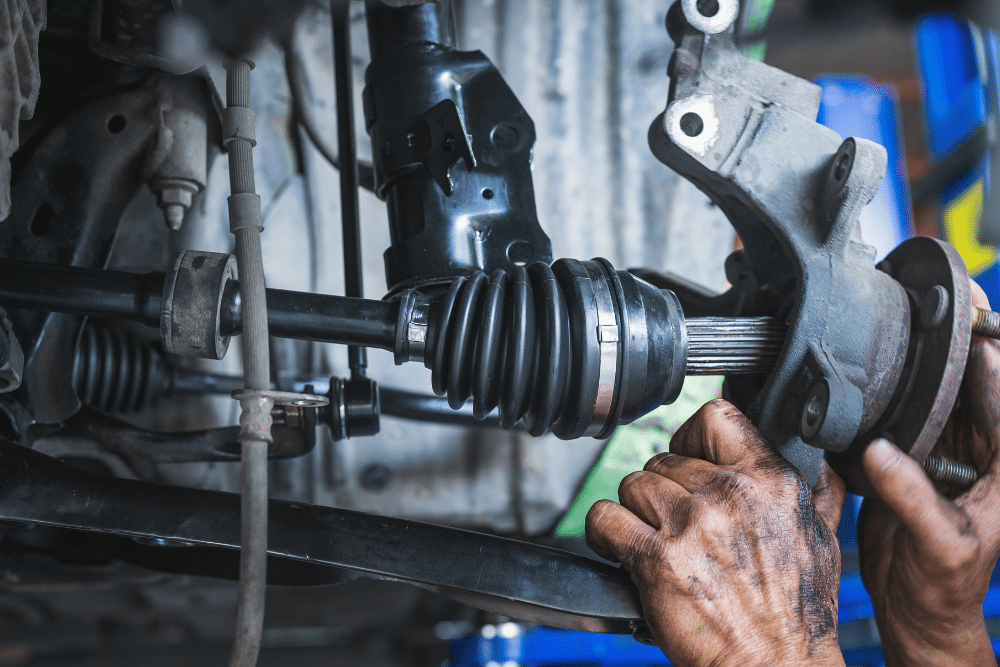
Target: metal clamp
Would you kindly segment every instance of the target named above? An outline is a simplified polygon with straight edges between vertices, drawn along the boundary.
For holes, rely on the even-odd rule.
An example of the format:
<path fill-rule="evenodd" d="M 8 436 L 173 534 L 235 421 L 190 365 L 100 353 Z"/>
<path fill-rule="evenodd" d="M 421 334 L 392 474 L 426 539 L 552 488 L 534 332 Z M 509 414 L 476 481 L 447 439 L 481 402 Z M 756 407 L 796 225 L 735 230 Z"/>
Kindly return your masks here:
<path fill-rule="evenodd" d="M 602 432 L 612 414 L 621 350 L 618 319 L 613 297 L 606 278 L 600 266 L 594 262 L 584 262 L 591 280 L 598 319 L 596 336 L 600 350 L 600 363 L 599 384 L 596 397 L 593 419 L 585 434 L 590 437 Z"/>
<path fill-rule="evenodd" d="M 288 405 L 303 408 L 316 408 L 328 405 L 329 399 L 323 396 L 271 390 L 260 390 L 242 389 L 233 392 L 232 397 L 240 402 L 242 410 L 240 421 L 240 440 L 252 440 L 260 442 L 271 442 L 272 410 L 274 406 Z"/>

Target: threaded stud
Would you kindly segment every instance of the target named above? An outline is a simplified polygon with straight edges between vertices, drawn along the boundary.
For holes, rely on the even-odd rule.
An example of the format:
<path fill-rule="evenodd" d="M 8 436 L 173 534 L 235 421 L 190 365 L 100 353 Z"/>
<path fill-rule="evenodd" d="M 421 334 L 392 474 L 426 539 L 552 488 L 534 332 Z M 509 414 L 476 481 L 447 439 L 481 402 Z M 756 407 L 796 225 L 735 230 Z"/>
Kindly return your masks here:
<path fill-rule="evenodd" d="M 930 455 L 924 462 L 923 467 L 925 471 L 932 480 L 960 489 L 966 489 L 972 486 L 978 479 L 978 471 L 971 465 L 938 456 Z"/>
<path fill-rule="evenodd" d="M 995 338 L 1000 338 L 1000 313 L 993 312 L 980 308 L 976 308 L 973 317 L 972 330 L 974 334 Z"/>

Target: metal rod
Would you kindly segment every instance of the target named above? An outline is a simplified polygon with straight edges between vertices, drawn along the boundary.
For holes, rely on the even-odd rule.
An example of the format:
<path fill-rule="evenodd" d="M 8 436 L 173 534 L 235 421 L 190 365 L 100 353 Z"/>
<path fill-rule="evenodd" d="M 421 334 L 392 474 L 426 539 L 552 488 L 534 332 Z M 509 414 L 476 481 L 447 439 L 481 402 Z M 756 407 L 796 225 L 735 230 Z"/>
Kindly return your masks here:
<path fill-rule="evenodd" d="M 368 347 L 390 350 L 394 349 L 400 306 L 398 301 L 385 301 L 267 289 L 267 298 L 269 331 L 271 336 Z M 239 283 L 232 282 L 227 289 L 221 317 L 221 328 L 224 335 L 238 335 L 242 329 L 240 319 L 241 303 Z"/>
<path fill-rule="evenodd" d="M 263 225 L 254 183 L 253 146 L 253 128 L 233 127 L 237 135 L 224 137 L 229 154 L 230 177 L 232 194 L 230 198 L 230 226 L 235 236 L 237 265 L 242 284 L 242 340 L 245 386 L 247 390 L 260 391 L 270 389 L 270 367 L 267 308 L 260 236 Z M 256 664 L 262 636 L 266 582 L 268 510 L 267 461 L 268 443 L 252 427 L 241 431 L 241 530 L 240 575 L 236 631 L 229 663 L 231 667 L 251 667 Z M 226 116 L 253 123 L 250 108 L 250 74 L 252 62 L 237 59 L 227 65 L 227 112 L 240 112 Z M 256 423 L 260 420 L 261 401 L 241 401 L 243 409 L 242 422 Z M 268 432 L 271 407 L 267 407 Z"/>
<path fill-rule="evenodd" d="M 110 319 L 136 321 L 158 329 L 165 273 L 140 274 L 0 259 L 0 306 L 22 308 Z M 361 299 L 339 296 L 266 289 L 267 313 L 269 335 L 273 336 L 349 345 L 362 345 L 391 351 L 394 346 L 399 310 L 399 302 Z M 241 284 L 231 280 L 225 291 L 220 318 L 222 334 L 229 336 L 239 335 L 243 329 Z"/>
<path fill-rule="evenodd" d="M 772 318 L 690 318 L 685 321 L 688 338 L 687 375 L 755 374 L 765 374 L 770 372 L 776 363 L 787 336 L 787 325 L 782 321 Z"/>
<path fill-rule="evenodd" d="M 363 271 L 361 263 L 361 240 L 359 219 L 358 170 L 353 98 L 353 77 L 350 32 L 350 12 L 351 2 L 347 0 L 332 0 L 331 7 L 335 80 L 337 110 L 343 246 L 345 281 L 345 294 L 349 297 L 363 298 Z M 366 349 L 352 344 L 347 350 L 352 379 L 365 377 L 367 364 Z"/>
<path fill-rule="evenodd" d="M 161 302 L 165 273 L 141 274 L 49 264 L 17 261 L 4 259 L 0 261 L 0 304 L 6 307 L 23 308 L 111 319 L 120 319 L 138 321 L 149 326 L 159 327 Z"/>

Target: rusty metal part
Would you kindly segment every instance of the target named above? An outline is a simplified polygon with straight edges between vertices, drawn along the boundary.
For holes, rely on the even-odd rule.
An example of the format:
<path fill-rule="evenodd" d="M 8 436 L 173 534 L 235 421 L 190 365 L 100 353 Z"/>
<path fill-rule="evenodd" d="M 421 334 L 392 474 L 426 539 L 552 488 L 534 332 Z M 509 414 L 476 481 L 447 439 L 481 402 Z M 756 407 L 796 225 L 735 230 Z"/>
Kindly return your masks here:
<path fill-rule="evenodd" d="M 668 16 L 668 28 L 677 45 L 669 67 L 672 81 L 669 105 L 649 130 L 652 153 L 707 194 L 732 223 L 744 244 L 741 261 L 754 287 L 745 296 L 723 304 L 740 310 L 710 314 L 724 316 L 777 317 L 789 321 L 789 332 L 774 369 L 764 381 L 754 376 L 729 376 L 725 394 L 748 415 L 779 452 L 811 480 L 817 478 L 824 451 L 843 451 L 877 422 L 889 404 L 903 370 L 912 326 L 908 296 L 899 284 L 874 269 L 874 250 L 863 243 L 858 226 L 859 214 L 880 186 L 887 160 L 884 149 L 861 139 L 846 140 L 815 122 L 821 91 L 817 86 L 745 57 L 736 45 L 732 20 L 739 5 L 735 0 L 720 0 L 714 13 L 694 2 L 675 3 Z M 807 399 L 821 394 L 830 397 L 824 405 L 815 405 Z"/>
<path fill-rule="evenodd" d="M 260 442 L 271 442 L 272 409 L 277 406 L 290 406 L 294 408 L 320 408 L 329 405 L 329 398 L 322 396 L 272 390 L 241 389 L 232 393 L 233 398 L 239 401 L 242 408 L 240 420 L 240 440 L 250 440 Z"/>
<path fill-rule="evenodd" d="M 160 331 L 161 342 L 165 351 L 174 354 L 219 360 L 225 356 L 230 340 L 222 331 L 221 316 L 224 295 L 227 284 L 236 274 L 236 259 L 231 255 L 188 250 L 178 254 L 164 282 L 161 304 Z"/>
<path fill-rule="evenodd" d="M 978 335 L 1000 339 L 1000 313 L 994 312 L 977 307 L 974 310 L 972 322 L 972 333 Z"/>
<path fill-rule="evenodd" d="M 974 466 L 961 462 L 930 454 L 923 462 L 923 467 L 928 476 L 934 481 L 954 487 L 961 490 L 971 487 L 978 480 L 978 472 Z"/>

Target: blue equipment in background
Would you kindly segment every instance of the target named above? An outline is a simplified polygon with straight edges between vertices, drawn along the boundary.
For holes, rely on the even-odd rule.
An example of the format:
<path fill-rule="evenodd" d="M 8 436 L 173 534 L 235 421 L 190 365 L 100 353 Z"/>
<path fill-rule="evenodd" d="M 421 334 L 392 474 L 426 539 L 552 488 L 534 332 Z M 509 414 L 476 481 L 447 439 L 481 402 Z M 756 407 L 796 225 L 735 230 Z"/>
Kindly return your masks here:
<path fill-rule="evenodd" d="M 996 99 L 996 92 L 989 88 L 996 85 L 1000 62 L 997 36 L 953 15 L 943 14 L 923 17 L 916 26 L 915 39 L 918 66 L 923 86 L 923 99 L 929 152 L 934 162 L 941 165 L 948 157 L 968 149 L 968 143 L 999 110 L 990 108 L 990 99 Z M 943 237 L 960 252 L 971 274 L 984 289 L 993 304 L 1000 303 L 1000 272 L 996 249 L 979 243 L 979 230 L 991 172 L 988 155 L 973 155 L 968 168 L 952 177 L 939 192 Z"/>

